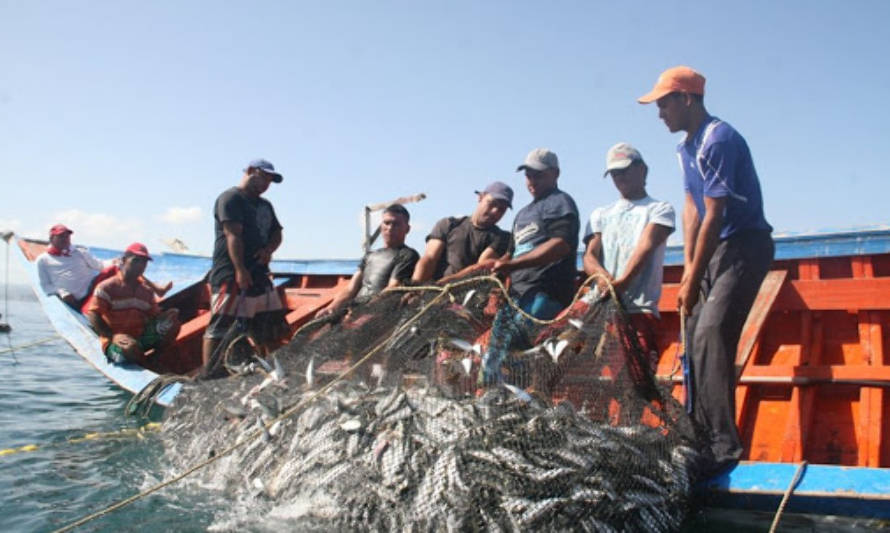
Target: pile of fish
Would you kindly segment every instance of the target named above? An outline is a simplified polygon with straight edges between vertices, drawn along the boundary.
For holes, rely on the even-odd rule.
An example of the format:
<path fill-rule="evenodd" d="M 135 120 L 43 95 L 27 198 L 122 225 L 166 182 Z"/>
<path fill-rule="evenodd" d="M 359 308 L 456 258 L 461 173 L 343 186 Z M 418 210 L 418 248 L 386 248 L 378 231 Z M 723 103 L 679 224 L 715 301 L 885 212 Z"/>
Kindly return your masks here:
<path fill-rule="evenodd" d="M 170 461 L 183 470 L 240 444 L 235 450 L 193 474 L 204 485 L 222 487 L 232 499 L 262 505 L 308 500 L 295 527 L 320 530 L 401 531 L 490 530 L 676 531 L 686 517 L 691 493 L 690 474 L 697 459 L 696 451 L 665 430 L 641 425 L 616 427 L 592 421 L 567 402 L 552 406 L 506 384 L 491 388 L 478 398 L 448 398 L 435 387 L 373 387 L 347 380 L 336 381 L 327 391 L 286 389 L 286 380 L 275 380 L 274 372 L 264 379 L 255 375 L 189 386 L 188 398 L 169 413 L 162 432 Z"/>

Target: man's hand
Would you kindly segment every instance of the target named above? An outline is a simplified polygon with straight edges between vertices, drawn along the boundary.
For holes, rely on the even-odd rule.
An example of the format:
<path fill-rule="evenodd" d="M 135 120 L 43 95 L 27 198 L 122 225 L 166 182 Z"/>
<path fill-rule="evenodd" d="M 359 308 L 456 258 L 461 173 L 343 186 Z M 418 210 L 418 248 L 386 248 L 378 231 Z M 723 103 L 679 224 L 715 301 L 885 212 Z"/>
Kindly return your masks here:
<path fill-rule="evenodd" d="M 511 260 L 498 260 L 494 262 L 491 268 L 493 273 L 498 274 L 509 275 L 514 269 L 515 271 L 515 266 Z"/>
<path fill-rule="evenodd" d="M 262 247 L 255 253 L 255 257 L 260 264 L 267 264 L 271 261 L 272 253 L 267 247 Z"/>
<path fill-rule="evenodd" d="M 65 293 L 64 295 L 60 295 L 59 298 L 67 304 L 72 307 L 74 307 L 77 305 L 77 301 L 75 297 L 70 293 Z"/>
<path fill-rule="evenodd" d="M 235 280 L 237 285 L 240 290 L 245 290 L 249 288 L 252 284 L 252 277 L 247 270 L 242 268 L 240 269 L 236 267 L 235 274 Z"/>
<path fill-rule="evenodd" d="M 619 285 L 619 280 L 615 280 L 611 275 L 604 271 L 600 277 L 596 278 L 596 284 L 600 294 L 605 294 L 609 292 L 608 286 L 610 283 L 617 293 L 623 288 L 624 282 L 622 282 L 622 285 Z"/>
<path fill-rule="evenodd" d="M 687 316 L 691 315 L 692 311 L 698 300 L 700 287 L 700 282 L 684 275 L 684 279 L 681 283 L 678 293 L 678 309 L 685 312 Z"/>

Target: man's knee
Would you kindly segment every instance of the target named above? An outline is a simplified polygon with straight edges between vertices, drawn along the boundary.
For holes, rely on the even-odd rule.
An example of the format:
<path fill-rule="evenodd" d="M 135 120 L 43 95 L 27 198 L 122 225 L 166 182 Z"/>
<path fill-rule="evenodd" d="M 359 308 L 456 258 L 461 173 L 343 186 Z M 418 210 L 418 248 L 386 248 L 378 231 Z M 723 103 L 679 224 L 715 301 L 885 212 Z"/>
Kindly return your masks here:
<path fill-rule="evenodd" d="M 144 356 L 144 352 L 142 347 L 138 340 L 128 334 L 114 334 L 111 342 L 118 348 L 122 356 L 129 361 L 134 362 L 140 362 Z"/>

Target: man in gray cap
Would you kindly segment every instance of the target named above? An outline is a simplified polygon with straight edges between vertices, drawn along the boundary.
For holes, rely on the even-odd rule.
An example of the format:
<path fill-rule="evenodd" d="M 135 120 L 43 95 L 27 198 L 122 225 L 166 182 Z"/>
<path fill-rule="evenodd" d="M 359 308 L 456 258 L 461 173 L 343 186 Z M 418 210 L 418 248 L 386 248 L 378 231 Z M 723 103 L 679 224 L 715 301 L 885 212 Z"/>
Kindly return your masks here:
<path fill-rule="evenodd" d="M 663 262 L 667 238 L 675 229 L 675 211 L 669 203 L 654 199 L 645 192 L 648 168 L 639 151 L 627 143 L 619 143 L 608 149 L 604 177 L 610 175 L 620 195 L 619 199 L 610 205 L 594 209 L 587 224 L 584 240 L 586 248 L 583 258 L 584 271 L 588 275 L 597 274 L 610 282 L 619 294 L 637 332 L 641 346 L 646 353 L 657 352 L 654 335 L 659 316 L 658 307 L 662 286 Z M 598 282 L 599 288 L 604 288 L 605 282 Z"/>
<path fill-rule="evenodd" d="M 560 173 L 558 159 L 555 153 L 545 148 L 538 148 L 530 152 L 517 171 L 524 170 L 527 187 L 534 200 L 517 213 L 513 225 L 514 250 L 511 259 L 499 261 L 494 266 L 495 272 L 511 275 L 511 292 L 522 308 L 534 316 L 544 319 L 552 318 L 571 302 L 575 292 L 576 268 L 576 251 L 578 246 L 579 216 L 575 202 L 568 194 L 558 189 L 557 183 Z"/>
<path fill-rule="evenodd" d="M 445 277 L 458 277 L 476 265 L 497 260 L 507 253 L 510 242 L 510 234 L 497 226 L 507 209 L 512 208 L 513 190 L 501 181 L 494 181 L 481 191 L 476 191 L 478 198 L 476 207 L 470 216 L 458 217 L 447 217 L 438 221 L 426 239 L 426 247 L 413 272 L 412 281 L 421 282 L 432 280 L 439 280 Z"/>
<path fill-rule="evenodd" d="M 565 307 L 570 304 L 575 292 L 576 268 L 576 251 L 578 247 L 579 215 L 575 202 L 568 194 L 558 189 L 557 183 L 560 173 L 558 159 L 555 153 L 545 148 L 538 148 L 530 152 L 516 171 L 524 170 L 527 187 L 533 198 L 531 203 L 518 211 L 513 224 L 513 239 L 514 247 L 512 258 L 497 261 L 492 269 L 497 273 L 509 274 L 511 279 L 510 295 L 525 312 L 539 319 L 552 319 Z M 482 378 L 484 383 L 497 383 L 503 379 L 500 368 L 508 350 L 515 341 L 522 338 L 526 320 L 505 306 L 499 312 L 494 322 L 489 348 L 483 358 Z"/>
<path fill-rule="evenodd" d="M 284 307 L 271 282 L 268 265 L 274 252 L 282 242 L 282 228 L 269 201 L 261 197 L 272 183 L 282 183 L 283 177 L 268 160 L 256 159 L 247 164 L 239 185 L 226 190 L 217 199 L 214 206 L 215 240 L 212 265 L 209 277 L 211 288 L 211 318 L 203 340 L 203 360 L 206 371 L 213 364 L 221 341 L 230 330 L 236 319 L 246 320 L 247 331 L 257 346 L 264 350 L 275 349 L 288 331 L 284 316 Z"/>

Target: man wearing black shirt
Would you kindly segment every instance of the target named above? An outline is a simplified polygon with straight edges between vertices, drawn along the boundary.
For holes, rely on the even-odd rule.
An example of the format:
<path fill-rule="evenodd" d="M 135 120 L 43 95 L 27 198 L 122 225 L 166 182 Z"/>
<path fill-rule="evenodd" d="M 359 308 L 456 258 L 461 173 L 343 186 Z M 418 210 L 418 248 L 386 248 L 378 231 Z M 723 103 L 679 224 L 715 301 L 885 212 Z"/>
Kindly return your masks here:
<path fill-rule="evenodd" d="M 524 163 L 516 169 L 525 171 L 527 187 L 533 198 L 532 202 L 517 213 L 513 225 L 514 250 L 512 259 L 502 260 L 495 263 L 494 272 L 511 275 L 511 295 L 518 300 L 520 307 L 537 318 L 551 319 L 570 303 L 575 292 L 575 280 L 577 275 L 576 252 L 578 247 L 579 217 L 575 202 L 568 194 L 558 189 L 557 182 L 560 172 L 556 154 L 545 148 L 538 148 L 529 153 Z"/>
<path fill-rule="evenodd" d="M 513 226 L 513 258 L 496 261 L 492 271 L 502 274 L 509 274 L 511 278 L 510 295 L 524 312 L 539 319 L 552 319 L 564 308 L 570 304 L 575 291 L 576 267 L 576 255 L 580 222 L 577 207 L 572 198 L 556 186 L 560 172 L 557 155 L 544 147 L 531 151 L 516 171 L 525 170 L 527 187 L 533 198 L 532 202 L 517 213 Z M 504 305 L 496 315 L 488 348 L 482 359 L 481 380 L 483 384 L 495 384 L 504 380 L 501 367 L 511 346 L 526 343 L 525 335 L 528 319 Z M 513 383 L 524 386 L 528 376 L 514 371 Z"/>
<path fill-rule="evenodd" d="M 381 223 L 381 233 L 384 244 L 383 248 L 366 253 L 361 261 L 358 269 L 352 277 L 347 288 L 336 296 L 330 304 L 319 312 L 317 316 L 324 316 L 337 311 L 354 300 L 361 302 L 366 301 L 386 288 L 397 286 L 409 280 L 419 256 L 417 252 L 403 243 L 410 228 L 410 216 L 406 208 L 399 204 L 392 204 L 384 210 Z"/>
<path fill-rule="evenodd" d="M 283 317 L 283 305 L 271 282 L 268 264 L 282 240 L 282 228 L 269 201 L 260 197 L 272 182 L 280 183 L 284 180 L 269 161 L 259 159 L 250 162 L 244 172 L 240 184 L 225 191 L 217 199 L 214 206 L 215 240 L 212 266 L 209 277 L 211 288 L 211 318 L 203 340 L 203 361 L 206 368 L 223 338 L 236 318 L 247 320 L 248 332 L 257 344 L 266 349 L 276 348 L 287 329 Z"/>
<path fill-rule="evenodd" d="M 482 191 L 476 191 L 478 198 L 477 206 L 469 217 L 447 217 L 438 221 L 428 236 L 425 251 L 414 270 L 412 281 L 423 282 L 431 280 L 439 280 L 445 277 L 458 277 L 477 264 L 494 261 L 502 257 L 508 250 L 511 234 L 502 230 L 496 225 L 507 209 L 512 207 L 513 190 L 502 182 L 497 181 L 490 184 Z"/>

